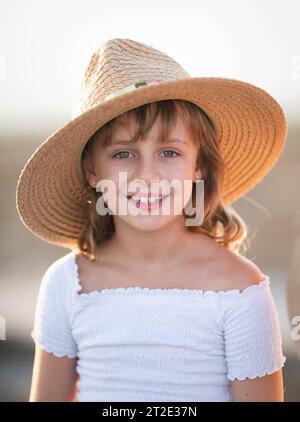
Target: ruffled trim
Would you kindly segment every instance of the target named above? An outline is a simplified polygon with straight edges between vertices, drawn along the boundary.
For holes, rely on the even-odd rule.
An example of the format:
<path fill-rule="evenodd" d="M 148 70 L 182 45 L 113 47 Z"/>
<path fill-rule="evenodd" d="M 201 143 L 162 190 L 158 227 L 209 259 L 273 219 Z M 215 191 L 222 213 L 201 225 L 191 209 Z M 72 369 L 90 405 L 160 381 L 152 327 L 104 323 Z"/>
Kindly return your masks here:
<path fill-rule="evenodd" d="M 34 331 L 32 331 L 30 335 L 34 342 L 36 344 L 43 350 L 49 353 L 50 353 L 56 357 L 62 357 L 73 358 L 77 357 L 77 353 L 64 353 L 66 352 L 60 353 L 54 350 L 54 349 L 47 345 L 47 346 L 41 343 L 37 338 Z"/>
<path fill-rule="evenodd" d="M 234 377 L 229 374 L 227 374 L 227 378 L 231 381 L 237 381 L 235 380 L 242 381 L 248 379 L 255 379 L 261 377 L 265 377 L 263 376 L 269 375 L 278 370 L 282 368 L 286 362 L 287 359 L 286 356 L 282 356 L 282 359 L 280 364 L 276 366 L 275 364 L 269 371 L 263 371 L 255 375 L 245 375 L 245 374 Z"/>
<path fill-rule="evenodd" d="M 215 297 L 213 298 L 228 297 L 245 297 L 245 296 L 256 292 L 265 286 L 270 285 L 270 277 L 265 274 L 263 280 L 256 284 L 252 284 L 241 291 L 238 289 L 233 289 L 225 291 L 203 290 L 199 289 L 177 288 L 153 288 L 137 286 L 127 287 L 123 287 L 105 288 L 101 290 L 96 290 L 86 293 L 80 293 L 82 288 L 79 276 L 79 270 L 76 258 L 77 249 L 74 249 L 71 253 L 72 262 L 76 284 L 75 292 L 77 298 L 94 298 L 100 296 L 124 295 L 128 296 L 132 295 L 179 296 L 198 296 L 204 298 Z"/>

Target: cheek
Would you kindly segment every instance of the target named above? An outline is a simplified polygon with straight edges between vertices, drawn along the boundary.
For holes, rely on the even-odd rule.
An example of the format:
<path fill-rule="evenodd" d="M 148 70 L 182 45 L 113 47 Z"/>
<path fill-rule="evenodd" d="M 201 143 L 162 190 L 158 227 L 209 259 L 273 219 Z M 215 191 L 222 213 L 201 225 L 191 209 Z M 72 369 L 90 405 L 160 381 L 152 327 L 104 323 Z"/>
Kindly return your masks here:
<path fill-rule="evenodd" d="M 178 183 L 182 186 L 182 190 L 183 189 L 185 185 L 189 186 L 190 181 L 194 179 L 193 165 L 190 163 L 182 163 L 179 165 L 168 169 L 167 179 L 170 182 L 174 181 L 174 186 Z"/>
<path fill-rule="evenodd" d="M 184 163 L 179 166 L 175 168 L 170 170 L 168 174 L 168 180 L 172 188 L 172 195 L 177 209 L 182 209 L 186 205 L 190 198 L 192 193 L 194 174 L 194 164 L 187 162 L 189 163 Z"/>
<path fill-rule="evenodd" d="M 110 163 L 105 157 L 102 157 L 97 160 L 95 160 L 95 171 L 97 179 L 97 181 L 102 180 L 111 180 L 115 182 L 118 178 L 118 172 Z"/>
<path fill-rule="evenodd" d="M 176 158 L 173 159 L 175 160 L 169 159 L 166 166 L 167 171 L 173 174 L 177 174 L 179 179 L 179 177 L 182 178 L 188 177 L 191 173 L 192 175 L 193 170 L 195 167 L 195 159 L 193 155 L 191 154 L 186 154 Z"/>

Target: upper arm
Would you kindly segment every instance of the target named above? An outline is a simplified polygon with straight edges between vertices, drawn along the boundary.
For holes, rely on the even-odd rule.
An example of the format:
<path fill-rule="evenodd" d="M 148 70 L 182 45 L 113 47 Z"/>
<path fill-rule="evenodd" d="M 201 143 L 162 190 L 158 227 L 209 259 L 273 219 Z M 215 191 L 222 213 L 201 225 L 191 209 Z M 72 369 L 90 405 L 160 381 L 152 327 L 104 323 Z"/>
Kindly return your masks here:
<path fill-rule="evenodd" d="M 232 296 L 224 297 L 222 318 L 223 324 L 226 360 L 227 366 L 227 376 L 231 382 L 233 401 L 284 401 L 282 368 L 287 358 L 283 355 L 281 334 L 278 314 L 270 287 L 269 282 L 255 265 L 248 264 L 244 259 L 244 264 L 231 268 L 234 273 L 233 278 L 236 282 L 234 286 L 241 293 Z"/>
<path fill-rule="evenodd" d="M 234 402 L 242 402 L 246 401 L 253 402 L 283 402 L 284 400 L 283 377 L 282 372 L 282 368 L 268 375 L 263 376 L 252 379 L 238 380 L 232 381 L 232 397 Z"/>
<path fill-rule="evenodd" d="M 42 346 L 44 350 L 51 352 L 58 357 L 66 356 L 70 358 L 76 357 L 77 353 L 77 345 L 72 333 L 71 319 L 72 307 L 72 291 L 70 291 L 70 281 L 66 275 L 63 265 L 64 261 L 60 259 L 51 264 L 45 272 L 40 285 L 36 307 L 34 322 L 34 328 L 31 334 L 34 341 L 38 344 Z"/>
<path fill-rule="evenodd" d="M 76 369 L 76 358 L 61 357 L 57 357 L 43 349 L 37 344 L 35 349 L 35 353 L 29 402 L 58 402 L 62 401 L 67 402 L 76 400 L 76 383 L 78 376 Z"/>
<path fill-rule="evenodd" d="M 71 401 L 74 399 L 76 379 L 77 344 L 73 336 L 71 319 L 72 307 L 70 286 L 70 282 L 62 265 L 65 262 L 61 259 L 54 262 L 47 270 L 43 276 L 39 291 L 35 313 L 34 328 L 31 335 L 35 343 L 35 352 L 30 397 L 30 401 Z"/>

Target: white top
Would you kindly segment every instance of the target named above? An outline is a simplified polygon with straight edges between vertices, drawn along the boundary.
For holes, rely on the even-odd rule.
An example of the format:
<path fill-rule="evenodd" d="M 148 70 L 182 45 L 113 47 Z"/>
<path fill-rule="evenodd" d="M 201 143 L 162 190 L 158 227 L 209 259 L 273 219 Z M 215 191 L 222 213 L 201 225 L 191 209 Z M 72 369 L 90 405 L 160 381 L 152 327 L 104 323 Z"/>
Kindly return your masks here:
<path fill-rule="evenodd" d="M 101 402 L 110 401 L 155 401 L 232 401 L 231 380 L 257 377 L 272 373 L 283 366 L 286 360 L 282 352 L 282 341 L 278 317 L 270 287 L 270 277 L 264 274 L 264 279 L 258 284 L 254 284 L 241 291 L 237 289 L 222 291 L 203 291 L 196 289 L 126 287 L 110 288 L 88 293 L 79 293 L 82 287 L 78 275 L 78 268 L 75 255 L 75 249 L 55 261 L 48 267 L 42 279 L 35 314 L 34 329 L 31 334 L 34 341 L 56 356 L 77 357 L 77 371 L 80 377 L 77 383 L 78 390 L 77 400 Z"/>

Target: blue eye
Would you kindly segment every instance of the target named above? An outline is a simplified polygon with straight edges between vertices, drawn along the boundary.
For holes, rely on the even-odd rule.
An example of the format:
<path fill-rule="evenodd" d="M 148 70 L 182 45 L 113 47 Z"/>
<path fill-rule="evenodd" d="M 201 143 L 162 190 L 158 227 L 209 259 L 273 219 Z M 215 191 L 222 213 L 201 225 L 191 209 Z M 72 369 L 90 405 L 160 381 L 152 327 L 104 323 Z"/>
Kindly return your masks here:
<path fill-rule="evenodd" d="M 163 153 L 167 152 L 176 154 L 176 156 L 180 156 L 179 155 L 177 152 L 170 150 L 167 150 L 163 151 Z M 168 158 L 175 158 L 173 155 L 173 157 L 169 155 L 170 156 L 165 157 Z"/>
<path fill-rule="evenodd" d="M 121 152 L 117 152 L 117 153 L 113 155 L 113 158 L 123 159 L 121 158 L 116 157 L 120 154 L 130 154 L 130 152 L 128 151 L 119 151 Z M 122 157 L 125 158 L 129 158 L 127 157 Z"/>
<path fill-rule="evenodd" d="M 120 151 L 114 154 L 113 157 L 114 158 L 121 159 L 119 160 L 125 159 L 130 157 L 122 155 L 123 154 L 131 154 L 129 153 L 131 152 L 123 150 L 125 151 Z M 164 158 L 175 158 L 180 155 L 176 151 L 170 150 L 166 150 L 161 152 L 166 153 L 177 154 L 174 156 L 168 155 Z M 121 154 L 121 158 L 120 156 Z"/>

